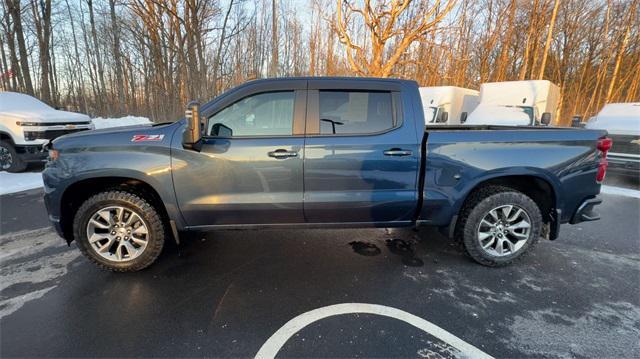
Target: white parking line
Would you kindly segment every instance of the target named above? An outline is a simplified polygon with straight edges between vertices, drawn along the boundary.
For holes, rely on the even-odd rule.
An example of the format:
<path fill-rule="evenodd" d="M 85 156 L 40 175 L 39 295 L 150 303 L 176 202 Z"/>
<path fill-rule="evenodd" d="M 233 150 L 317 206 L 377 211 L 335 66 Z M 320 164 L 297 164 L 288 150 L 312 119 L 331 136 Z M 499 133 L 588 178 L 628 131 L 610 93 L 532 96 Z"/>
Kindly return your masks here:
<path fill-rule="evenodd" d="M 624 188 L 605 185 L 601 185 L 601 193 L 631 197 L 640 199 L 640 191 L 631 189 Z"/>
<path fill-rule="evenodd" d="M 331 316 L 360 313 L 373 314 L 397 319 L 405 322 L 435 337 L 460 351 L 464 357 L 475 358 L 491 358 L 493 357 L 436 325 L 409 313 L 395 308 L 381 305 L 361 303 L 343 303 L 320 308 L 304 313 L 296 317 L 289 321 L 277 331 L 265 342 L 256 355 L 258 359 L 274 358 L 286 342 L 296 333 L 308 325 L 317 321 Z"/>

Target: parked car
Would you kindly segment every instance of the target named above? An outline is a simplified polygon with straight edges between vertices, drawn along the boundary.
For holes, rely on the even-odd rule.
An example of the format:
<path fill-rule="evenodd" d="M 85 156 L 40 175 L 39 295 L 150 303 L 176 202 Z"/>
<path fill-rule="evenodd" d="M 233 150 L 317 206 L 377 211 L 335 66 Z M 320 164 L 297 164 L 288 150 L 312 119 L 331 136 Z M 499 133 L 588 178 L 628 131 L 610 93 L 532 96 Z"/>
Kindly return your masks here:
<path fill-rule="evenodd" d="M 11 92 L 0 92 L 0 170 L 11 172 L 20 172 L 24 170 L 29 162 L 43 162 L 47 158 L 47 153 L 44 147 L 50 140 L 62 135 L 85 130 L 93 129 L 89 116 L 82 114 L 57 110 L 29 95 Z"/>
<path fill-rule="evenodd" d="M 625 175 L 640 176 L 640 103 L 613 103 L 605 105 L 598 114 L 587 122 L 585 128 L 606 130 L 614 142 L 608 157 L 609 165 L 610 169 L 617 173 Z"/>
<path fill-rule="evenodd" d="M 466 123 L 471 124 L 532 126 L 537 125 L 549 125 L 552 121 L 557 109 L 559 96 L 559 87 L 547 80 L 528 80 L 524 81 L 513 81 L 485 83 L 480 86 L 480 103 L 473 112 L 469 115 Z"/>
<path fill-rule="evenodd" d="M 101 267 L 116 271 L 134 271 L 147 267 L 156 260 L 167 237 L 179 241 L 181 231 L 226 229 L 438 226 L 446 234 L 461 242 L 469 255 L 479 263 L 489 266 L 505 265 L 523 256 L 542 238 L 557 239 L 561 224 L 597 220 L 594 207 L 602 201 L 597 197 L 606 169 L 606 153 L 610 145 L 605 131 L 564 128 L 477 126 L 426 126 L 417 84 L 407 80 L 354 78 L 285 78 L 252 81 L 229 91 L 204 105 L 190 104 L 185 118 L 172 124 L 96 131 L 67 135 L 53 141 L 50 159 L 43 174 L 46 206 L 55 229 L 68 242 L 75 240 L 83 253 Z"/>
<path fill-rule="evenodd" d="M 419 90 L 423 107 L 425 114 L 425 120 L 426 124 L 457 125 L 464 123 L 469 113 L 475 109 L 479 101 L 479 92 L 476 90 L 452 86 L 437 86 L 435 87 L 420 87 Z"/>

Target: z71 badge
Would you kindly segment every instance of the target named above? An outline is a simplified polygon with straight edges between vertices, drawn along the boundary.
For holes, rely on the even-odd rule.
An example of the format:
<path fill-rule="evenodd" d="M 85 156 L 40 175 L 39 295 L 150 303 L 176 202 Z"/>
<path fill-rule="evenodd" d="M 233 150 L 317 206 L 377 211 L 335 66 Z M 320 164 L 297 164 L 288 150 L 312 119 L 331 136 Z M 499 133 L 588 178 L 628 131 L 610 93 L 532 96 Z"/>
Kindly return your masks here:
<path fill-rule="evenodd" d="M 164 134 L 160 134 L 156 135 L 133 135 L 131 142 L 135 142 L 152 141 L 160 141 L 164 138 Z"/>

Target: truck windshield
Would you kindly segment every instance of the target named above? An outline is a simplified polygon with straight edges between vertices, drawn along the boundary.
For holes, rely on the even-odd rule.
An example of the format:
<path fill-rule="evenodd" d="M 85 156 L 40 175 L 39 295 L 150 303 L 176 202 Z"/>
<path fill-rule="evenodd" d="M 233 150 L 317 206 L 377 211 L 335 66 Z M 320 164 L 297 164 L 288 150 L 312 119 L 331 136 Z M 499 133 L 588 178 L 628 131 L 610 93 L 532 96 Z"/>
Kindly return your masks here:
<path fill-rule="evenodd" d="M 534 110 L 534 108 L 533 107 L 525 106 L 517 106 L 520 108 L 528 115 L 532 124 L 535 123 Z"/>

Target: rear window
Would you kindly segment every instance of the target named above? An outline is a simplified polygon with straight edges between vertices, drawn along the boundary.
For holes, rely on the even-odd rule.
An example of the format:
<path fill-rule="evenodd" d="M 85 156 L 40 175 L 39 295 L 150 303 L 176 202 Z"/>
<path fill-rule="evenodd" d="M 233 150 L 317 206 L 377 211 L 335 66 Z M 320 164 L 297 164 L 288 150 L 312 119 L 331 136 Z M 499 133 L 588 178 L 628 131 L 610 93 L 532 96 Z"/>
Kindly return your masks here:
<path fill-rule="evenodd" d="M 319 91 L 319 106 L 320 134 L 326 135 L 339 134 L 364 134 L 381 132 L 392 128 L 396 125 L 393 114 L 392 96 L 390 92 L 348 91 Z"/>

